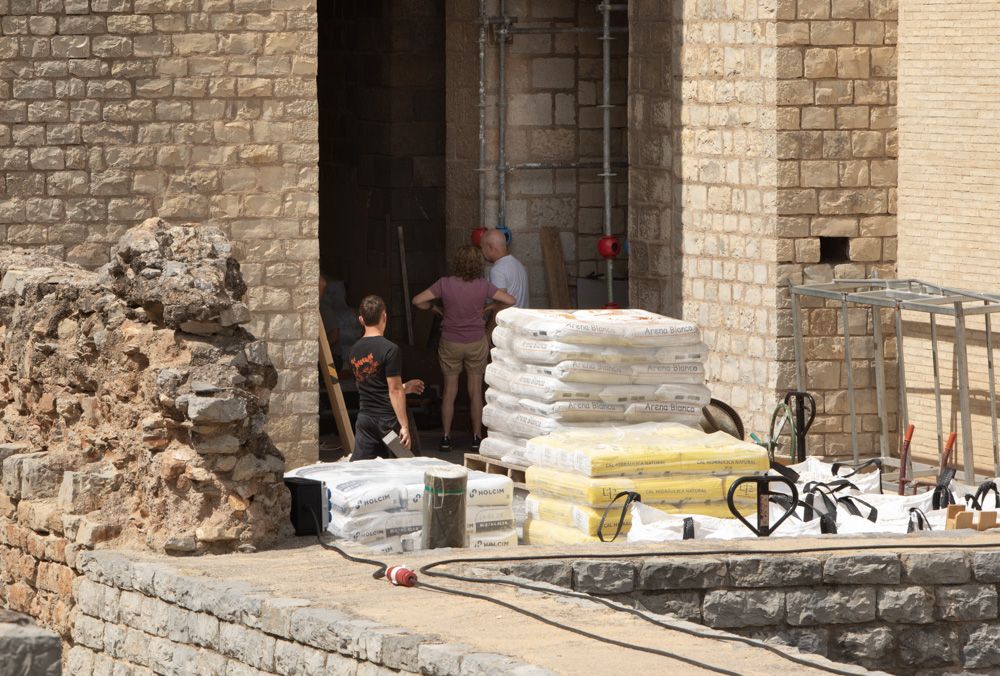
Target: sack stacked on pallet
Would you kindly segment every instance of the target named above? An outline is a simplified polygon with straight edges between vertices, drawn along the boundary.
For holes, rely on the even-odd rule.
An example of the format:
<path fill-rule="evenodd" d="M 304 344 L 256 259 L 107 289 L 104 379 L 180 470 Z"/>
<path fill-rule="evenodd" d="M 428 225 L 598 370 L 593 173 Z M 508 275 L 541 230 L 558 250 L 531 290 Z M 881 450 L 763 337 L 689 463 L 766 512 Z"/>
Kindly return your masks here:
<path fill-rule="evenodd" d="M 480 449 L 480 454 L 524 465 L 527 440 L 558 431 L 653 421 L 696 425 L 711 396 L 705 382 L 705 349 L 696 325 L 641 310 L 525 310 L 510 307 L 498 314 L 498 325 L 493 334 L 492 362 L 486 370 L 487 401 L 482 420 L 490 432 Z"/>
<path fill-rule="evenodd" d="M 423 525 L 424 474 L 427 469 L 452 466 L 445 461 L 429 458 L 402 459 L 323 463 L 296 469 L 285 475 L 321 480 L 326 490 L 327 510 L 322 516 L 324 528 L 336 538 L 353 542 L 383 553 L 402 552 L 420 548 L 419 532 Z M 466 503 L 466 521 L 469 547 L 501 547 L 518 545 L 512 509 L 513 483 L 509 477 L 469 470 Z"/>
<path fill-rule="evenodd" d="M 645 423 L 635 425 L 558 432 L 528 441 L 526 454 L 530 464 L 526 472 L 526 482 L 529 493 L 526 504 L 528 518 L 524 528 L 524 541 L 531 544 L 569 544 L 599 541 L 598 532 L 611 537 L 618 528 L 621 509 L 611 509 L 604 525 L 600 526 L 602 514 L 621 492 L 639 493 L 642 502 L 669 513 L 731 517 L 727 502 L 728 491 L 738 477 L 765 474 L 770 466 L 766 450 L 721 432 L 711 434 L 677 423 Z M 745 484 L 736 490 L 735 502 L 741 512 L 751 513 L 754 509 L 756 493 Z M 631 519 L 626 511 L 621 527 L 621 534 L 628 534 Z"/>

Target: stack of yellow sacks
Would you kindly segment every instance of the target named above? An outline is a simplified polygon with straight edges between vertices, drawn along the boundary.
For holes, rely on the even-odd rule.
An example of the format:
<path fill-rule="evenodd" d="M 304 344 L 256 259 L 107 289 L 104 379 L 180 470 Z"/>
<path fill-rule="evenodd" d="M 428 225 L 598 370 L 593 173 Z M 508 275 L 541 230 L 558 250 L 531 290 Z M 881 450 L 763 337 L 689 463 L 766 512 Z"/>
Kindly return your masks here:
<path fill-rule="evenodd" d="M 770 466 L 765 449 L 721 432 L 710 434 L 676 423 L 644 423 L 636 425 L 564 431 L 533 439 L 528 443 L 527 452 L 531 465 L 525 473 L 529 495 L 526 502 L 527 519 L 524 528 L 524 539 L 527 544 L 567 544 L 597 542 L 602 514 L 615 497 L 624 490 L 639 493 L 643 503 L 667 512 L 725 517 L 731 516 L 726 499 L 731 485 L 738 477 L 765 474 Z M 749 514 L 755 510 L 756 496 L 750 485 L 744 484 L 735 497 L 739 511 Z M 608 515 L 602 530 L 607 538 L 613 535 L 618 525 L 620 510 L 616 508 Z M 622 534 L 627 534 L 630 523 L 626 512 Z"/>

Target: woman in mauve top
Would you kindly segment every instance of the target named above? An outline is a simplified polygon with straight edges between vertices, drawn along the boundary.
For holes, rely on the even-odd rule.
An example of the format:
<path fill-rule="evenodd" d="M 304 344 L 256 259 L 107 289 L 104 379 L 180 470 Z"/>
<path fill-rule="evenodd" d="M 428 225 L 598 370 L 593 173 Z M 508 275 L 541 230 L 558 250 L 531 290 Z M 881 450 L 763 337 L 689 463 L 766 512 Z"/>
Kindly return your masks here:
<path fill-rule="evenodd" d="M 479 249 L 473 246 L 463 246 L 457 250 L 451 261 L 451 276 L 440 278 L 430 287 L 413 298 L 413 304 L 419 308 L 436 312 L 443 317 L 441 339 L 439 345 L 439 361 L 444 379 L 442 399 L 442 421 L 443 435 L 440 445 L 440 451 L 451 451 L 450 435 L 460 374 L 466 372 L 473 438 L 472 451 L 478 452 L 482 434 L 483 381 L 489 354 L 489 345 L 485 328 L 484 308 L 490 300 L 503 305 L 514 305 L 515 298 L 483 278 L 483 260 Z M 440 300 L 440 307 L 434 303 L 435 298 Z"/>

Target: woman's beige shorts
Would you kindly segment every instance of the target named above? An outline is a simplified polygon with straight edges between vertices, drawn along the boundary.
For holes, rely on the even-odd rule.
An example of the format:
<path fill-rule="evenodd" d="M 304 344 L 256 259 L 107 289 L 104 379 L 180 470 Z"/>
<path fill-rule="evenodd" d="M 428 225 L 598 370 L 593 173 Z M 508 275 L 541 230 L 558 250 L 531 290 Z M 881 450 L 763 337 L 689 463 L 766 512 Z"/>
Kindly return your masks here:
<path fill-rule="evenodd" d="M 485 336 L 478 341 L 471 343 L 461 343 L 440 339 L 438 351 L 441 370 L 446 375 L 460 375 L 464 369 L 467 374 L 480 376 L 485 373 L 489 354 L 489 344 Z"/>

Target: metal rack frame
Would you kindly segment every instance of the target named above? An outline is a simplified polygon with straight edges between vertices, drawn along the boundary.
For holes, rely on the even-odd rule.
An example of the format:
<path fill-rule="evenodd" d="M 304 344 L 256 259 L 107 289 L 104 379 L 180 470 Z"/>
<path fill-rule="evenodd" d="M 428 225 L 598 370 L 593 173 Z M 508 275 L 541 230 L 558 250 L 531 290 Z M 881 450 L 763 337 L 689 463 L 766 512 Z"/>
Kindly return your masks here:
<path fill-rule="evenodd" d="M 857 434 L 857 420 L 850 341 L 848 309 L 851 304 L 865 307 L 872 312 L 876 393 L 880 430 L 880 457 L 889 458 L 888 432 L 885 420 L 886 398 L 884 345 L 879 309 L 894 309 L 895 317 L 900 430 L 908 425 L 908 408 L 902 312 L 906 310 L 927 313 L 930 319 L 932 363 L 936 409 L 938 455 L 943 454 L 943 429 L 936 317 L 940 315 L 953 317 L 955 324 L 955 350 L 964 470 L 967 483 L 975 481 L 971 414 L 969 406 L 969 377 L 966 335 L 966 317 L 984 315 L 988 372 L 994 467 L 994 476 L 1000 476 L 1000 449 L 998 431 L 991 315 L 1000 311 L 1000 295 L 948 288 L 915 279 L 875 280 L 844 279 L 828 283 L 790 285 L 796 362 L 796 383 L 799 390 L 805 390 L 806 376 L 801 323 L 801 296 L 841 302 L 843 336 L 845 341 L 844 360 L 846 370 L 853 460 L 860 461 Z M 912 458 L 906 467 L 912 477 Z"/>
<path fill-rule="evenodd" d="M 480 227 L 486 228 L 486 174 L 492 171 L 496 175 L 498 208 L 496 228 L 506 227 L 507 175 L 513 171 L 551 169 L 600 169 L 599 175 L 603 180 L 603 234 L 609 237 L 612 233 L 612 189 L 613 167 L 628 167 L 627 160 L 611 158 L 611 111 L 615 106 L 611 104 L 611 44 L 614 33 L 627 33 L 627 27 L 611 26 L 611 12 L 627 10 L 628 4 L 603 1 L 595 7 L 602 16 L 602 26 L 598 28 L 566 26 L 517 26 L 518 17 L 507 14 L 506 0 L 498 0 L 498 16 L 488 14 L 487 0 L 479 0 L 479 36 L 478 41 L 479 73 L 479 205 Z M 507 162 L 506 148 L 507 114 L 508 102 L 506 78 L 507 45 L 517 34 L 597 33 L 602 43 L 603 76 L 601 109 L 602 113 L 603 157 L 601 163 L 591 162 L 552 163 L 530 162 L 511 165 Z M 497 118 L 498 146 L 496 168 L 490 169 L 486 164 L 486 48 L 490 27 L 494 27 L 498 49 Z M 613 303 L 613 258 L 606 260 L 607 303 Z"/>

